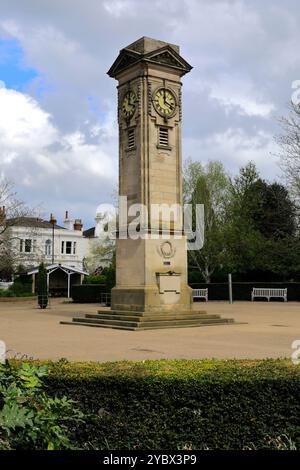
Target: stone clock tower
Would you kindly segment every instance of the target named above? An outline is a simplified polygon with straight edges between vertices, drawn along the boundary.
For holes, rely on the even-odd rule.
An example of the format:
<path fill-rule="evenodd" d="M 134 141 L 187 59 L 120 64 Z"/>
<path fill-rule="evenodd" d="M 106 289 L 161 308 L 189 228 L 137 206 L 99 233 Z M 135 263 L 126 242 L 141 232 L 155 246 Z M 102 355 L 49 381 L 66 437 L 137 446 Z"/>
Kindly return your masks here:
<path fill-rule="evenodd" d="M 153 39 L 143 37 L 121 50 L 107 74 L 118 81 L 119 164 L 119 195 L 127 198 L 127 207 L 120 205 L 118 232 L 116 243 L 116 285 L 112 290 L 110 311 L 102 309 L 95 315 L 87 314 L 85 319 L 73 319 L 76 324 L 127 329 L 138 329 L 197 326 L 223 321 L 217 315 L 212 316 L 192 310 L 192 290 L 187 283 L 187 255 L 186 238 L 183 233 L 182 218 L 182 162 L 181 143 L 182 103 L 181 78 L 193 68 L 182 58 L 178 46 Z M 127 229 L 136 217 L 135 208 L 141 203 L 145 209 L 138 225 L 138 236 L 131 237 Z M 156 209 L 163 203 L 167 211 Z"/>
<path fill-rule="evenodd" d="M 118 80 L 119 163 L 119 196 L 127 196 L 128 210 L 132 204 L 143 204 L 146 208 L 146 213 L 139 227 L 141 235 L 139 239 L 118 239 L 116 255 L 117 271 L 116 286 L 112 292 L 112 309 L 131 311 L 186 311 L 191 309 L 191 290 L 187 285 L 187 263 L 186 240 L 182 233 L 182 184 L 181 123 L 182 118 L 181 77 L 193 68 L 179 55 L 179 46 L 144 37 L 120 51 L 119 55 L 108 72 L 109 76 Z M 175 209 L 170 212 L 157 209 L 162 204 Z M 120 232 L 127 232 L 120 219 Z M 129 215 L 127 223 L 131 220 Z"/>

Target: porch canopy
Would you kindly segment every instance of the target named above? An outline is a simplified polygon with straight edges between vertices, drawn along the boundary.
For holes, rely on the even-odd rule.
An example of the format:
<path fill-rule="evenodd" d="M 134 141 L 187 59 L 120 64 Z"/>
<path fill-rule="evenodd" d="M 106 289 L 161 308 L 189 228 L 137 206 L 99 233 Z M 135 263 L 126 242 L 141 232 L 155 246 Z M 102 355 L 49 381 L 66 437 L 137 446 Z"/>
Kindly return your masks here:
<path fill-rule="evenodd" d="M 67 278 L 67 286 L 66 286 L 67 293 L 67 297 L 70 298 L 71 276 L 74 275 L 80 276 L 80 283 L 82 283 L 83 277 L 88 275 L 89 273 L 78 268 L 68 266 L 61 264 L 52 264 L 45 267 L 47 274 L 47 280 L 48 292 L 50 287 L 50 276 L 54 273 L 59 271 L 66 274 Z M 33 282 L 32 283 L 32 292 L 35 293 L 35 280 L 39 270 L 39 267 L 36 267 L 26 272 L 28 275 L 32 275 Z M 62 288 L 66 288 L 65 287 L 64 285 L 60 284 Z M 64 280 L 59 280 L 62 282 Z"/>

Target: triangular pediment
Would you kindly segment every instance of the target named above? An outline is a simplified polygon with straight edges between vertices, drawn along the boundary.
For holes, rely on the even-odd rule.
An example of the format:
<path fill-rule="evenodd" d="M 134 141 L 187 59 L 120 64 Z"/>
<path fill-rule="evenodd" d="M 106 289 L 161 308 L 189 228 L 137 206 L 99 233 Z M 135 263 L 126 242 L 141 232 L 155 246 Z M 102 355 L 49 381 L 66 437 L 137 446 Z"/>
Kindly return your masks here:
<path fill-rule="evenodd" d="M 145 54 L 126 48 L 120 51 L 119 55 L 107 73 L 110 77 L 115 77 L 121 72 L 136 63 L 141 62 L 149 62 L 169 67 L 174 68 L 181 71 L 181 75 L 183 75 L 191 70 L 192 66 L 185 61 L 172 47 L 167 45 L 163 47 L 147 53 Z"/>
<path fill-rule="evenodd" d="M 107 73 L 108 73 L 109 76 L 114 77 L 120 72 L 130 66 L 137 62 L 141 59 L 141 54 L 137 52 L 129 50 L 130 49 L 123 49 Z"/>
<path fill-rule="evenodd" d="M 169 46 L 166 46 L 162 48 L 153 52 L 148 53 L 144 58 L 148 61 L 154 62 L 174 68 L 180 69 L 185 73 L 189 72 L 193 67 L 185 61 L 174 49 Z"/>

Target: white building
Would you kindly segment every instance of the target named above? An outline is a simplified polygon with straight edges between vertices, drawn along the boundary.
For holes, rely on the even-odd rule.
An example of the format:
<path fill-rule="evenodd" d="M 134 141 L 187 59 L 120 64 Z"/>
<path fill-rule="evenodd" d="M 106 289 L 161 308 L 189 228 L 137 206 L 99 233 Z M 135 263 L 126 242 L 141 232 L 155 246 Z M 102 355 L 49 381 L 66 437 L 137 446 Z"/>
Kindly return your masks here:
<path fill-rule="evenodd" d="M 109 255 L 107 260 L 101 258 L 97 253 L 98 248 L 108 243 L 103 238 L 103 224 L 106 219 L 106 214 L 97 214 L 95 219 L 96 223 L 95 227 L 83 231 L 83 225 L 81 219 L 71 219 L 67 211 L 62 225 L 58 225 L 55 217 L 51 214 L 49 220 L 44 220 L 38 217 L 20 217 L 13 219 L 6 218 L 5 213 L 5 208 L 1 208 L 0 218 L 4 224 L 7 224 L 9 228 L 4 232 L 7 238 L 6 245 L 9 244 L 15 270 L 20 265 L 29 270 L 38 266 L 42 261 L 47 265 L 63 265 L 72 268 L 86 271 L 87 267 L 89 272 L 99 271 L 109 264 Z"/>
<path fill-rule="evenodd" d="M 84 258 L 88 255 L 89 245 L 89 241 L 83 234 L 83 227 L 80 219 L 70 220 L 66 211 L 65 219 L 62 227 L 58 225 L 52 213 L 49 222 L 36 217 L 20 217 L 14 220 L 9 218 L 7 222 L 12 226 L 9 229 L 9 238 L 13 254 L 14 264 L 23 266 L 29 268 L 36 266 L 42 261 L 46 264 L 61 264 L 69 266 L 73 268 L 83 269 L 83 264 Z"/>

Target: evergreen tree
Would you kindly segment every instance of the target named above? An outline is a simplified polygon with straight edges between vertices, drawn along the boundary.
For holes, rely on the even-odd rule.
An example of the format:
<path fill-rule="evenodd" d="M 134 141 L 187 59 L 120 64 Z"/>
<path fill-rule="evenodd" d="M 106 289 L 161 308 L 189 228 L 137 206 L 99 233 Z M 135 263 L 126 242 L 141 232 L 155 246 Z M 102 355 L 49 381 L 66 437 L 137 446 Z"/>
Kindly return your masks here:
<path fill-rule="evenodd" d="M 270 184 L 263 180 L 260 179 L 254 183 L 250 189 L 250 197 L 253 196 L 252 201 L 255 201 L 255 205 L 252 203 L 249 213 L 255 227 L 259 230 L 262 235 L 268 239 L 281 239 L 295 234 L 296 228 L 296 209 L 294 204 L 291 200 L 287 189 L 282 185 L 276 182 Z"/>
<path fill-rule="evenodd" d="M 48 303 L 48 295 L 47 276 L 47 272 L 45 266 L 43 262 L 41 262 L 39 267 L 38 278 L 38 302 L 39 306 L 43 309 L 47 307 Z"/>

